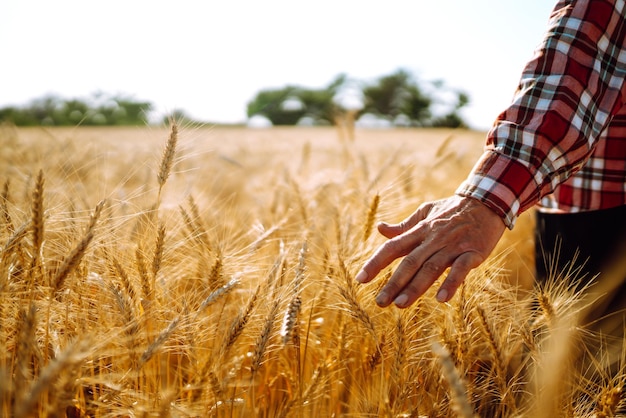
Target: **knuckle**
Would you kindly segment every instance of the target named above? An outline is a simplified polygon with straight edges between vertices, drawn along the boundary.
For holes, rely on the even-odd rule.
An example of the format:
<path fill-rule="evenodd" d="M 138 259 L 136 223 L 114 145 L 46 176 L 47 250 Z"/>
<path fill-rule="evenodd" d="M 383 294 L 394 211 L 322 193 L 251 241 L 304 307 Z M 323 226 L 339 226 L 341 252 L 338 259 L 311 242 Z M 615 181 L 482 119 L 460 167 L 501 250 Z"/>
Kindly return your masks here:
<path fill-rule="evenodd" d="M 414 280 L 405 287 L 403 291 L 409 298 L 409 300 L 413 301 L 417 299 L 423 295 L 426 291 L 428 287 L 425 283 L 420 282 Z"/>
<path fill-rule="evenodd" d="M 464 276 L 453 274 L 455 275 L 451 274 L 446 277 L 445 282 L 446 286 L 450 287 L 455 289 L 462 284 L 465 278 Z"/>
<path fill-rule="evenodd" d="M 411 254 L 408 254 L 404 259 L 402 263 L 402 267 L 405 269 L 414 273 L 415 272 L 419 269 L 420 265 L 420 261 L 415 255 Z"/>
<path fill-rule="evenodd" d="M 402 290 L 403 290 L 404 286 L 403 286 L 395 280 L 390 280 L 384 287 L 385 294 L 386 293 L 391 295 L 395 295 L 398 293 Z"/>
<path fill-rule="evenodd" d="M 424 273 L 430 276 L 433 275 L 438 275 L 442 273 L 444 269 L 443 269 L 441 265 L 433 261 L 427 261 L 422 265 L 421 269 Z"/>
<path fill-rule="evenodd" d="M 403 255 L 405 250 L 404 245 L 400 239 L 392 238 L 386 242 L 383 246 L 382 250 L 383 254 L 389 258 L 395 259 Z"/>

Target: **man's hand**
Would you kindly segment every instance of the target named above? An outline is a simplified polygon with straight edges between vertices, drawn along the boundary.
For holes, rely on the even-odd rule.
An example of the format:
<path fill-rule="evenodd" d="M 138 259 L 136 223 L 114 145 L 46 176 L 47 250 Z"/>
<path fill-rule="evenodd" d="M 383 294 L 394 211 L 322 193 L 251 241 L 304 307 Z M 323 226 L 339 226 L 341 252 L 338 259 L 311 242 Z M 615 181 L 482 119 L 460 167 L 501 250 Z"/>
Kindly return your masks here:
<path fill-rule="evenodd" d="M 393 302 L 400 308 L 408 307 L 427 291 L 430 286 L 450 267 L 450 271 L 437 293 L 437 301 L 446 302 L 452 297 L 471 269 L 481 264 L 489 255 L 503 234 L 505 227 L 503 220 L 493 211 L 474 198 L 456 196 L 423 204 L 410 216 L 399 224 L 379 223 L 378 228 L 379 232 L 390 240 L 381 245 L 356 276 L 356 280 L 362 283 L 369 282 L 394 260 L 400 257 L 404 257 L 387 283 L 376 298 L 376 303 L 383 308 Z"/>

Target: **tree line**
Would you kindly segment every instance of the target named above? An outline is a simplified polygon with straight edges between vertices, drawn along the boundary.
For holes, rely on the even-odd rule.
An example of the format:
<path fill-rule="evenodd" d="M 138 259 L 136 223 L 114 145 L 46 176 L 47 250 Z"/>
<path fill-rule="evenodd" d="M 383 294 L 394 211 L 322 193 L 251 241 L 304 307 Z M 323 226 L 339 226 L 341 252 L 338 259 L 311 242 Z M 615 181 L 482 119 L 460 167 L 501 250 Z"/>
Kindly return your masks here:
<path fill-rule="evenodd" d="M 399 70 L 369 82 L 354 81 L 344 74 L 339 75 L 325 87 L 316 89 L 290 85 L 284 87 L 259 91 L 247 105 L 247 114 L 249 118 L 261 115 L 275 125 L 294 125 L 298 124 L 321 125 L 337 124 L 340 116 L 349 111 L 355 120 L 364 115 L 398 126 L 460 127 L 467 126 L 459 111 L 470 102 L 466 93 L 449 89 L 441 82 L 423 83 L 405 70 Z M 60 126 L 122 126 L 145 125 L 150 123 L 150 113 L 154 108 L 153 103 L 124 96 L 112 96 L 96 92 L 88 99 L 66 99 L 56 96 L 47 96 L 35 100 L 24 106 L 11 106 L 0 108 L 0 122 L 7 122 L 20 126 L 39 126 L 43 125 Z M 184 111 L 179 109 L 170 116 L 191 123 L 203 123 L 187 117 Z"/>
<path fill-rule="evenodd" d="M 145 125 L 148 121 L 149 112 L 153 109 L 153 105 L 147 101 L 139 101 L 125 96 L 111 96 L 101 93 L 94 93 L 89 99 L 66 99 L 52 95 L 33 100 L 28 105 L 20 107 L 14 106 L 5 107 L 0 109 L 0 121 L 13 123 L 18 126 L 39 126 L 43 125 L 60 126 L 73 126 L 77 125 L 92 126 L 118 126 Z"/>
<path fill-rule="evenodd" d="M 275 125 L 294 125 L 304 121 L 308 124 L 319 125 L 336 123 L 338 115 L 350 111 L 355 113 L 355 120 L 364 115 L 387 122 L 391 125 L 428 127 L 466 127 L 467 125 L 459 111 L 471 101 L 468 94 L 462 91 L 449 89 L 440 81 L 428 83 L 420 82 L 407 71 L 400 69 L 391 74 L 383 76 L 371 82 L 352 81 L 344 74 L 338 76 L 324 88 L 316 89 L 294 86 L 262 90 L 248 103 L 247 112 L 248 118 L 258 115 L 264 116 Z M 352 96 L 349 104 L 342 103 L 347 96 Z"/>

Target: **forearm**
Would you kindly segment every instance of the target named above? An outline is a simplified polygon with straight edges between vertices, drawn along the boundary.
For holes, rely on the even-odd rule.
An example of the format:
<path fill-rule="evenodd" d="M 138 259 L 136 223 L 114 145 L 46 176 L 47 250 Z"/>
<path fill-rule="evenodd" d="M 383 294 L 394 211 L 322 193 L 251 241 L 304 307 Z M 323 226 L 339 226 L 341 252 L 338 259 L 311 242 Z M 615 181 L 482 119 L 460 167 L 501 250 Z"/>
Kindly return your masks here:
<path fill-rule="evenodd" d="M 512 228 L 518 215 L 536 203 L 582 166 L 593 150 L 600 135 L 624 101 L 623 89 L 626 66 L 626 53 L 622 49 L 626 29 L 623 6 L 613 1 L 593 1 L 593 9 L 588 1 L 559 2 L 552 16 L 547 34 L 532 60 L 527 64 L 512 103 L 497 119 L 487 138 L 486 150 L 466 181 L 456 192 L 461 195 L 473 197 L 483 202 L 502 217 L 508 227 Z"/>

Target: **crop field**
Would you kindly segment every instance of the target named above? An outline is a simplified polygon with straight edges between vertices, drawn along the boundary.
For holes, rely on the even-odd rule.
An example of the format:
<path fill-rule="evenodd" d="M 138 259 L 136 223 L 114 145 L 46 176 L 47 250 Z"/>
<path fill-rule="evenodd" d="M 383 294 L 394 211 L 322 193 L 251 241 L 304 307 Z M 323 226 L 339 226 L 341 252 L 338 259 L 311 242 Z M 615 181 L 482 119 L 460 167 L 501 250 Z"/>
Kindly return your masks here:
<path fill-rule="evenodd" d="M 174 125 L 166 127 L 122 128 L 0 128 L 0 416 L 26 417 L 613 417 L 623 404 L 624 368 L 609 374 L 604 339 L 578 326 L 577 316 L 586 304 L 584 296 L 555 280 L 539 287 L 533 284 L 532 212 L 522 216 L 513 232 L 508 230 L 490 259 L 472 273 L 451 301 L 442 305 L 433 298 L 436 286 L 409 309 L 378 308 L 373 299 L 395 264 L 366 286 L 355 283 L 354 275 L 383 240 L 374 227 L 377 221 L 401 221 L 423 202 L 451 195 L 481 153 L 485 133 L 460 130 L 356 130 L 353 138 L 336 128 L 201 128 Z"/>

